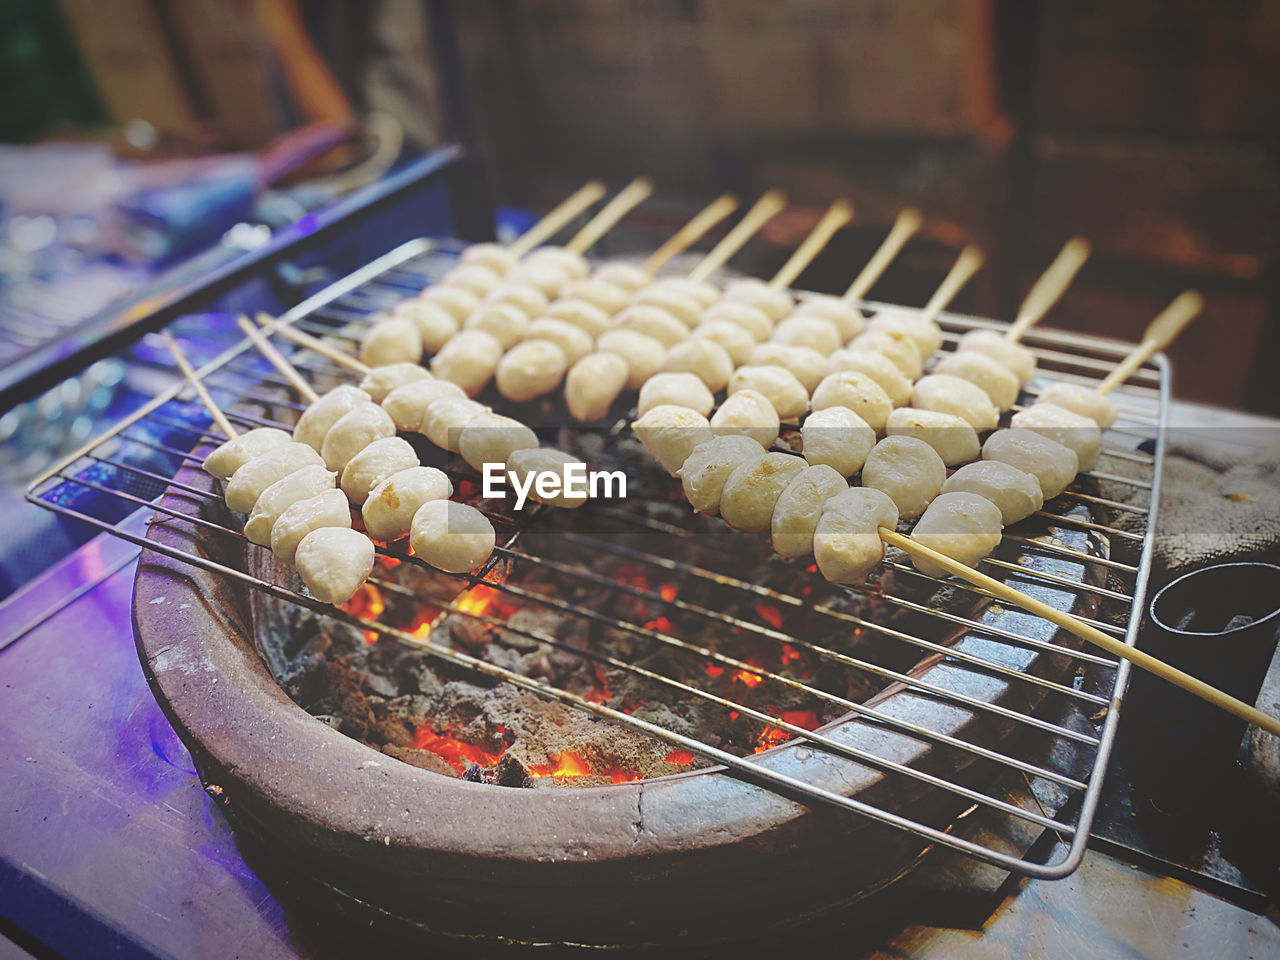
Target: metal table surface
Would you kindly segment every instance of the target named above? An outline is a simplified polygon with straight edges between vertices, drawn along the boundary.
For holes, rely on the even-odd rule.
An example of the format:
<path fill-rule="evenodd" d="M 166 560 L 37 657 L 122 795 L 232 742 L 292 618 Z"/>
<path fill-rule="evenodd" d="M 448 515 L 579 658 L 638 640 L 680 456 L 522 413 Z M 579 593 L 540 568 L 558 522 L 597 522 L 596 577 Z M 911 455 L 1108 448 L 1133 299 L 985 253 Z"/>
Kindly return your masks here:
<path fill-rule="evenodd" d="M 152 698 L 136 659 L 129 617 L 135 550 L 129 544 L 101 535 L 0 606 L 0 794 L 0 912 L 13 943 L 0 940 L 0 957 L 57 954 L 68 957 L 336 957 L 350 954 L 317 917 L 283 906 L 249 866 L 218 807 L 203 791 L 187 754 Z M 814 955 L 837 949 L 842 956 L 928 957 L 1118 957 L 1280 956 L 1280 930 L 1273 917 L 1257 915 L 1182 883 L 1091 850 L 1078 874 L 1063 881 L 1018 883 L 978 930 L 896 924 L 868 929 L 863 920 L 827 919 L 810 930 L 791 931 L 787 941 Z"/>

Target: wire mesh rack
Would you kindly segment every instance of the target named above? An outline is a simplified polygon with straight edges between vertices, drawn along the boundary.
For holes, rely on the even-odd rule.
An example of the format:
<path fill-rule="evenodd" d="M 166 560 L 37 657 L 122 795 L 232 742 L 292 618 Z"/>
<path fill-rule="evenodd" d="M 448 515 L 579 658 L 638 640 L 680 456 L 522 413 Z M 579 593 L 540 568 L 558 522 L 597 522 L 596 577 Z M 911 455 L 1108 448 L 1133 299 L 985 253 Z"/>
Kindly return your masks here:
<path fill-rule="evenodd" d="M 611 505 L 588 511 L 487 509 L 500 534 L 494 556 L 484 568 L 466 576 L 430 572 L 457 585 L 450 599 L 433 601 L 434 614 L 519 632 L 530 640 L 650 683 L 654 688 L 753 720 L 771 733 L 766 746 L 801 743 L 954 800 L 947 817 L 932 820 L 819 787 L 760 764 L 758 755 L 729 749 L 480 657 L 362 609 L 336 608 L 251 572 L 255 565 L 221 563 L 206 552 L 178 550 L 136 531 L 138 511 L 187 524 L 203 536 L 231 537 L 254 552 L 199 465 L 203 452 L 222 439 L 180 382 L 45 473 L 27 491 L 28 500 L 162 554 L 231 579 L 277 600 L 411 646 L 460 669 L 549 698 L 720 765 L 727 773 L 809 803 L 826 804 L 876 820 L 1007 869 L 1045 878 L 1063 877 L 1079 865 L 1095 815 L 1129 666 L 1091 651 L 1031 615 L 1008 616 L 973 587 L 925 577 L 891 553 L 881 577 L 865 589 L 833 588 L 809 568 L 774 558 L 769 576 L 743 575 L 742 535 L 698 536 L 670 515 Z M 1157 355 L 1118 392 L 1122 416 L 1104 436 L 1103 462 L 1035 516 L 1007 530 L 1001 552 L 984 561 L 985 570 L 1134 644 L 1146 590 L 1169 390 L 1167 362 Z M 456 261 L 459 244 L 418 239 L 403 245 L 287 311 L 266 332 L 285 324 L 352 349 L 372 317 L 420 289 Z M 729 673 L 810 698 L 839 718 L 815 727 L 787 715 L 608 649 L 568 643 L 555 631 L 513 626 L 510 617 L 467 601 L 476 588 L 702 661 L 708 674 Z M 768 643 L 819 662 L 960 710 L 1004 731 L 995 739 L 886 708 L 884 698 L 857 699 L 707 640 L 708 631 Z M 302 406 L 246 339 L 200 366 L 197 374 L 237 426 L 289 426 Z M 1036 331 L 1027 338 L 1045 376 L 1095 385 L 1127 350 L 1125 344 L 1057 331 Z M 1053 831 L 1065 842 L 1065 853 L 1049 863 L 962 834 L 956 822 L 979 807 L 994 816 Z M 529 587 L 521 570 L 567 578 L 633 604 L 621 616 L 607 604 Z M 975 765 L 986 772 L 1013 775 L 1057 799 L 1029 806 L 958 773 Z M 839 734 L 850 721 L 938 751 L 942 765 L 903 762 L 883 738 L 850 739 Z M 414 591 L 387 574 L 386 567 L 406 563 L 429 569 L 399 545 L 385 545 L 370 583 L 403 602 L 416 603 Z M 298 349 L 291 360 L 320 391 L 352 377 L 330 361 Z M 949 344 L 968 330 L 1000 323 L 946 313 L 939 319 Z M 830 638 L 864 633 L 912 652 L 906 659 Z M 594 433 L 607 450 L 626 435 L 627 410 Z M 455 457 L 445 465 L 457 489 L 477 477 Z M 623 561 L 654 574 L 642 581 L 619 578 L 612 572 Z M 1011 696 L 989 696 L 957 676 L 995 684 Z M 580 512 L 602 526 L 575 529 L 566 518 Z M 700 587 L 693 591 L 657 587 L 662 578 Z M 939 589 L 965 603 L 936 604 Z M 656 616 L 636 617 L 636 601 Z M 545 549 L 549 534 L 563 550 Z M 867 302 L 869 312 L 890 305 Z"/>

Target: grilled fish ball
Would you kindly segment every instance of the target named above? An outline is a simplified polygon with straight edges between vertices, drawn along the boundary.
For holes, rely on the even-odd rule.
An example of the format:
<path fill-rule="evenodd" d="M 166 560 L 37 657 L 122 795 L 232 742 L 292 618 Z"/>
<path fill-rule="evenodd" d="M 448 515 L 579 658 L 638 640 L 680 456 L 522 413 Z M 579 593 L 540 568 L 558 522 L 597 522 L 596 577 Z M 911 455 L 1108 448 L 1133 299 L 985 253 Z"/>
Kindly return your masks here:
<path fill-rule="evenodd" d="M 411 548 L 416 556 L 435 568 L 452 573 L 465 573 L 476 569 L 486 562 L 492 554 L 496 539 L 494 528 L 488 519 L 476 509 L 468 505 L 447 500 L 433 500 L 422 505 L 413 518 L 410 537 Z"/>
<path fill-rule="evenodd" d="M 999 413 L 985 392 L 980 388 L 964 379 L 949 374 L 929 374 L 916 381 L 912 394 L 912 405 L 917 408 L 955 415 L 966 421 L 977 431 L 993 430 L 999 422 Z"/>
<path fill-rule="evenodd" d="M 1010 370 L 988 355 L 975 351 L 952 353 L 942 358 L 933 368 L 933 373 L 957 376 L 974 384 L 984 391 L 999 411 L 1007 410 L 1016 402 L 1019 391 L 1018 379 Z"/>
<path fill-rule="evenodd" d="M 382 403 L 393 390 L 409 383 L 434 379 L 428 371 L 415 363 L 396 363 L 371 369 L 361 380 L 360 389 L 364 390 L 374 403 Z"/>
<path fill-rule="evenodd" d="M 361 389 L 348 385 L 340 385 L 320 397 L 303 412 L 293 431 L 293 440 L 305 443 L 320 453 L 324 438 L 330 429 L 342 416 L 359 406 L 372 403 L 370 396 Z"/>
<path fill-rule="evenodd" d="M 705 338 L 688 338 L 670 348 L 664 360 L 663 369 L 669 372 L 689 372 L 700 378 L 711 392 L 718 392 L 726 388 L 734 371 L 734 365 L 727 351 L 716 341 Z"/>
<path fill-rule="evenodd" d="M 702 514 L 715 515 L 719 510 L 723 488 L 730 474 L 742 463 L 763 458 L 765 451 L 756 441 L 746 436 L 736 434 L 717 436 L 696 446 L 686 459 L 679 472 L 685 496 L 695 511 Z"/>
<path fill-rule="evenodd" d="M 327 467 L 336 472 L 340 472 L 354 456 L 375 440 L 396 435 L 396 427 L 389 414 L 379 405 L 370 403 L 358 407 L 341 417 L 326 434 L 320 452 Z"/>
<path fill-rule="evenodd" d="M 751 352 L 756 346 L 754 338 L 744 329 L 728 321 L 718 320 L 700 324 L 690 332 L 690 337 L 711 339 L 725 349 L 735 367 L 748 363 Z"/>
<path fill-rule="evenodd" d="M 767 450 L 779 436 L 780 422 L 776 411 L 766 396 L 754 390 L 744 389 L 729 396 L 711 418 L 710 422 L 715 435 L 738 434 L 748 436 Z"/>
<path fill-rule="evenodd" d="M 407 300 L 396 306 L 392 315 L 412 321 L 418 330 L 422 344 L 424 354 L 435 354 L 460 330 L 460 322 L 453 314 L 437 303 L 420 300 Z"/>
<path fill-rule="evenodd" d="M 773 329 L 773 323 L 764 311 L 748 304 L 721 301 L 708 308 L 703 314 L 702 322 L 724 321 L 735 324 L 750 334 L 756 342 L 768 341 Z"/>
<path fill-rule="evenodd" d="M 1022 428 L 1010 428 L 993 433 L 984 444 L 982 453 L 984 460 L 994 460 L 1006 463 L 1035 477 L 1039 483 L 1045 502 L 1062 493 L 1074 479 L 1078 471 L 1078 460 L 1074 451 L 1038 433 Z"/>
<path fill-rule="evenodd" d="M 516 475 L 522 485 L 529 482 L 527 477 L 545 472 L 553 472 L 563 477 L 566 464 L 583 463 L 580 459 L 550 446 L 515 450 L 506 462 L 507 469 Z M 553 506 L 570 509 L 578 508 L 585 504 L 587 499 L 587 493 L 570 493 L 561 485 L 557 494 L 543 496 L 538 493 L 536 480 L 529 485 L 529 497 L 538 502 Z"/>
<path fill-rule="evenodd" d="M 962 492 L 941 494 L 933 501 L 915 526 L 911 538 L 969 567 L 975 567 L 999 545 L 1002 535 L 1001 512 L 995 504 L 977 494 Z M 945 577 L 949 571 L 928 559 L 912 556 L 912 562 L 921 573 L 934 577 Z"/>
<path fill-rule="evenodd" d="M 946 467 L 938 453 L 928 444 L 916 438 L 904 436 L 891 436 L 882 440 L 872 449 L 862 469 L 862 486 L 882 491 L 894 501 L 901 519 L 919 516 L 939 493 L 946 478 Z"/>
<path fill-rule="evenodd" d="M 805 467 L 785 488 L 776 503 L 771 522 L 771 540 L 774 551 L 784 557 L 801 557 L 812 552 L 814 534 L 824 506 L 829 499 L 848 489 L 845 478 L 826 464 Z"/>
<path fill-rule="evenodd" d="M 807 391 L 812 392 L 827 374 L 827 358 L 811 347 L 772 342 L 767 342 L 756 345 L 749 356 L 749 363 L 756 365 L 777 365 L 788 369 L 801 383 Z"/>
<path fill-rule="evenodd" d="M 1118 416 L 1118 410 L 1109 397 L 1094 390 L 1060 381 L 1051 384 L 1040 393 L 1038 402 L 1052 404 L 1094 421 L 1100 429 L 1107 430 L 1114 424 Z"/>
<path fill-rule="evenodd" d="M 905 407 L 892 410 L 886 422 L 886 435 L 891 436 L 908 436 L 924 441 L 935 450 L 948 467 L 976 460 L 980 455 L 981 446 L 976 432 L 971 425 L 959 417 L 935 411 Z"/>
<path fill-rule="evenodd" d="M 479 307 L 481 299 L 471 291 L 447 285 L 436 285 L 427 288 L 420 293 L 418 299 L 423 302 L 436 306 L 449 314 L 460 324 Z"/>
<path fill-rule="evenodd" d="M 582 300 L 571 300 L 559 299 L 551 304 L 545 312 L 545 316 L 571 323 L 593 338 L 599 336 L 611 327 L 613 318 L 599 307 Z"/>
<path fill-rule="evenodd" d="M 592 351 L 594 344 L 592 336 L 570 322 L 548 317 L 539 317 L 530 324 L 525 339 L 537 338 L 553 342 L 562 350 L 569 366 Z"/>
<path fill-rule="evenodd" d="M 351 599 L 372 573 L 375 557 L 374 545 L 366 535 L 350 528 L 324 527 L 308 533 L 298 545 L 294 560 L 296 569 L 310 593 L 319 601 L 339 605 Z"/>
<path fill-rule="evenodd" d="M 259 497 L 248 517 L 244 530 L 246 537 L 255 544 L 266 546 L 270 544 L 271 530 L 278 517 L 294 502 L 316 496 L 334 488 L 336 475 L 321 465 L 314 464 L 294 471 L 267 487 Z"/>
<path fill-rule="evenodd" d="M 866 320 L 858 308 L 838 297 L 830 296 L 815 296 L 802 299 L 791 316 L 816 316 L 833 322 L 839 331 L 842 343 L 847 343 L 864 331 Z"/>
<path fill-rule="evenodd" d="M 695 410 L 680 406 L 665 404 L 652 408 L 632 424 L 632 429 L 650 454 L 673 476 L 677 476 L 686 460 L 695 447 L 712 438 L 712 431 L 707 418 Z"/>
<path fill-rule="evenodd" d="M 525 258 L 525 262 L 531 264 L 553 264 L 565 272 L 572 279 L 581 279 L 587 277 L 590 273 L 590 264 L 583 255 L 559 246 L 544 246 L 536 249 Z"/>
<path fill-rule="evenodd" d="M 374 322 L 363 335 L 358 352 L 359 359 L 365 364 L 372 367 L 403 362 L 416 364 L 422 357 L 424 350 L 421 335 L 415 322 L 405 317 L 392 315 Z"/>
<path fill-rule="evenodd" d="M 937 323 L 918 314 L 893 310 L 880 310 L 867 325 L 867 330 L 904 334 L 912 340 L 922 358 L 929 358 L 941 348 L 943 341 L 942 331 Z"/>
<path fill-rule="evenodd" d="M 691 372 L 662 372 L 651 377 L 640 389 L 637 408 L 638 414 L 642 416 L 654 407 L 665 404 L 687 407 L 705 416 L 709 415 L 715 404 L 714 397 L 701 378 Z"/>
<path fill-rule="evenodd" d="M 801 428 L 803 452 L 806 461 L 812 465 L 824 464 L 830 466 L 843 476 L 848 477 L 860 471 L 876 442 L 876 431 L 856 412 L 846 407 L 834 406 L 811 413 L 805 420 Z"/>
<path fill-rule="evenodd" d="M 486 463 L 505 465 L 509 457 L 517 450 L 538 447 L 537 436 L 529 427 L 515 419 L 487 411 L 473 418 L 461 429 L 458 440 L 459 452 L 467 463 L 477 470 L 482 470 Z"/>
<path fill-rule="evenodd" d="M 962 336 L 957 347 L 957 352 L 975 351 L 988 355 L 1010 370 L 1018 379 L 1020 387 L 1026 386 L 1035 376 L 1037 362 L 1035 356 L 1029 349 L 1014 341 L 1009 340 L 1000 332 L 993 330 L 971 330 Z"/>
<path fill-rule="evenodd" d="M 510 304 L 525 312 L 530 317 L 540 315 L 550 303 L 549 297 L 537 286 L 529 282 L 504 282 L 487 296 L 484 302 L 490 304 Z"/>
<path fill-rule="evenodd" d="M 630 303 L 634 306 L 648 305 L 660 308 L 682 323 L 686 331 L 700 323 L 704 307 L 700 302 L 692 297 L 660 285 L 654 285 L 642 289 L 633 295 Z"/>
<path fill-rule="evenodd" d="M 634 264 L 616 262 L 603 265 L 595 270 L 592 275 L 593 279 L 616 286 L 632 294 L 649 285 L 653 279 L 650 273 L 639 266 Z"/>
<path fill-rule="evenodd" d="M 284 431 L 274 428 L 255 428 L 228 440 L 217 447 L 206 456 L 202 465 L 206 472 L 220 480 L 227 480 L 244 464 L 274 448 L 289 443 L 292 437 Z"/>
<path fill-rule="evenodd" d="M 626 306 L 632 295 L 630 291 L 613 283 L 602 281 L 593 276 L 580 280 L 571 281 L 559 292 L 562 299 L 581 299 L 596 306 L 610 315 L 616 314 Z"/>
<path fill-rule="evenodd" d="M 807 465 L 802 458 L 789 454 L 775 452 L 767 453 L 760 460 L 742 462 L 728 476 L 721 494 L 720 510 L 722 518 L 733 528 L 747 532 L 764 533 L 769 531 L 777 502 L 784 489 Z"/>
<path fill-rule="evenodd" d="M 598 337 L 596 345 L 599 351 L 615 354 L 626 362 L 629 372 L 625 387 L 636 391 L 651 377 L 661 371 L 667 348 L 661 341 L 635 330 L 614 329 L 606 332 Z"/>
<path fill-rule="evenodd" d="M 466 398 L 465 392 L 454 383 L 433 378 L 413 382 L 392 390 L 382 402 L 383 409 L 390 415 L 399 432 L 421 432 L 424 414 L 429 405 L 436 400 L 447 397 Z"/>
<path fill-rule="evenodd" d="M 557 297 L 561 288 L 573 278 L 566 270 L 554 263 L 546 261 L 534 262 L 530 259 L 519 265 L 507 274 L 504 279 L 507 284 L 526 284 L 536 288 L 550 301 Z"/>
<path fill-rule="evenodd" d="M 828 581 L 837 584 L 860 585 L 883 559 L 884 545 L 879 533 L 879 528 L 895 529 L 899 519 L 895 503 L 882 491 L 861 487 L 852 487 L 826 501 L 813 536 L 813 552 L 820 571 Z"/>
<path fill-rule="evenodd" d="M 507 350 L 524 339 L 530 323 L 529 315 L 515 305 L 508 303 L 495 304 L 485 303 L 466 319 L 463 329 L 483 331 L 491 335 Z"/>
<path fill-rule="evenodd" d="M 591 422 L 605 416 L 626 385 L 629 374 L 629 368 L 626 361 L 616 354 L 607 352 L 595 352 L 587 355 L 573 365 L 566 376 L 565 391 L 566 404 L 571 414 L 580 422 Z"/>
<path fill-rule="evenodd" d="M 812 315 L 792 314 L 780 322 L 775 328 L 771 336 L 772 342 L 813 349 L 825 358 L 844 344 L 839 329 L 834 322 Z"/>
<path fill-rule="evenodd" d="M 431 361 L 431 372 L 438 378 L 458 384 L 470 397 L 480 393 L 490 380 L 504 351 L 500 342 L 493 335 L 480 330 L 467 330 L 456 335 Z"/>
<path fill-rule="evenodd" d="M 688 336 L 689 330 L 687 326 L 663 308 L 650 304 L 638 304 L 627 307 L 618 314 L 616 320 L 616 327 L 620 329 L 633 330 L 654 338 L 668 348 L 684 341 Z"/>
<path fill-rule="evenodd" d="M 441 279 L 441 283 L 470 291 L 480 297 L 484 297 L 502 281 L 502 275 L 490 268 L 479 264 L 461 264 L 446 272 Z"/>
<path fill-rule="evenodd" d="M 416 511 L 425 503 L 450 497 L 453 491 L 452 484 L 443 472 L 433 467 L 413 466 L 392 474 L 372 489 L 362 508 L 362 517 L 369 537 L 386 542 L 390 542 L 408 535 Z"/>
<path fill-rule="evenodd" d="M 318 529 L 334 527 L 351 528 L 350 508 L 346 497 L 340 490 L 330 489 L 318 495 L 294 502 L 282 512 L 272 527 L 270 545 L 274 554 L 287 562 L 293 563 L 298 545 L 311 532 Z"/>
<path fill-rule="evenodd" d="M 910 380 L 918 379 L 923 369 L 923 359 L 913 340 L 905 334 L 880 330 L 868 330 L 854 339 L 849 345 L 852 349 L 868 349 L 881 353 L 891 360 L 901 373 Z"/>
<path fill-rule="evenodd" d="M 965 465 L 950 476 L 942 486 L 943 494 L 961 492 L 975 494 L 992 502 L 1000 510 L 1002 523 L 1007 526 L 1033 514 L 1043 506 L 1043 496 L 1039 482 L 1035 477 L 1006 463 L 995 460 L 982 460 Z"/>
<path fill-rule="evenodd" d="M 842 406 L 853 410 L 876 431 L 882 431 L 893 406 L 888 396 L 875 380 L 864 374 L 852 371 L 840 371 L 827 375 L 819 384 L 812 395 L 812 408 L 816 411 L 835 406 Z"/>
<path fill-rule="evenodd" d="M 240 513 L 248 513 L 266 488 L 289 474 L 307 466 L 320 465 L 324 462 L 316 451 L 308 445 L 296 442 L 289 442 L 273 448 L 247 462 L 236 471 L 226 486 L 225 497 L 228 508 Z"/>
<path fill-rule="evenodd" d="M 498 363 L 495 379 L 499 392 L 509 400 L 519 403 L 528 401 L 551 392 L 559 385 L 569 365 L 564 352 L 557 344 L 547 339 L 535 338 L 523 342 L 510 349 Z"/>
<path fill-rule="evenodd" d="M 466 265 L 477 264 L 487 267 L 500 275 L 504 274 L 519 262 L 518 256 L 502 245 L 495 243 L 476 243 L 463 250 L 459 257 L 459 262 Z"/>
<path fill-rule="evenodd" d="M 827 361 L 827 372 L 851 371 L 867 375 L 884 389 L 894 407 L 902 407 L 911 401 L 912 384 L 890 360 L 882 354 L 873 350 L 846 348 L 832 353 Z"/>
<path fill-rule="evenodd" d="M 412 446 L 402 438 L 393 436 L 376 440 L 366 446 L 352 458 L 341 472 L 339 485 L 352 505 L 360 506 L 365 503 L 372 488 L 391 475 L 418 464 L 418 457 Z"/>
<path fill-rule="evenodd" d="M 679 276 L 665 276 L 653 281 L 653 288 L 671 291 L 692 299 L 703 309 L 707 308 L 718 302 L 721 296 L 721 290 L 713 284 L 706 281 L 701 281 Z"/>
<path fill-rule="evenodd" d="M 777 289 L 759 279 L 745 279 L 732 282 L 726 288 L 722 300 L 731 303 L 741 303 L 758 308 L 768 316 L 772 324 L 777 324 L 793 310 L 795 304 L 790 294 L 785 291 Z"/>
<path fill-rule="evenodd" d="M 754 390 L 764 395 L 773 406 L 781 420 L 790 420 L 802 415 L 809 409 L 809 396 L 802 383 L 787 368 L 776 365 L 756 365 L 750 364 L 738 368 L 733 374 L 727 389 L 730 396 L 744 389 Z"/>
<path fill-rule="evenodd" d="M 1093 420 L 1052 403 L 1043 400 L 1013 415 L 1011 422 L 1013 427 L 1029 429 L 1072 449 L 1078 457 L 1078 468 L 1081 472 L 1090 470 L 1097 464 L 1101 451 L 1101 431 Z"/>
<path fill-rule="evenodd" d="M 458 441 L 461 430 L 472 419 L 489 411 L 488 407 L 467 398 L 446 397 L 430 402 L 424 412 L 421 423 L 421 431 L 436 446 L 454 453 L 458 453 Z"/>

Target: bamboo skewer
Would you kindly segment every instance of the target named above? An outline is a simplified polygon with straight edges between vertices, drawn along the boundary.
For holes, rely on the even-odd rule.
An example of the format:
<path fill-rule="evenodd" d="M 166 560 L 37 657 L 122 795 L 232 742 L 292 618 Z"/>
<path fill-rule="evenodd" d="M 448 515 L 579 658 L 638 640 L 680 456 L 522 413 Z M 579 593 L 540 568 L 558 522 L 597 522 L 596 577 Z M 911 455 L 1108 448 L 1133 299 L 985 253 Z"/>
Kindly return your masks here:
<path fill-rule="evenodd" d="M 922 214 L 912 208 L 906 208 L 899 213 L 892 228 L 879 248 L 854 280 L 842 298 L 849 302 L 855 302 L 861 300 L 888 267 L 908 240 L 919 230 L 923 222 Z"/>
<path fill-rule="evenodd" d="M 508 246 L 508 250 L 518 258 L 522 257 L 556 233 L 606 194 L 608 188 L 601 182 L 593 179 L 550 211 L 532 227 Z"/>
<path fill-rule="evenodd" d="M 650 196 L 653 191 L 653 182 L 647 178 L 641 177 L 635 179 L 608 203 L 571 239 L 565 244 L 565 248 L 571 252 L 581 254 L 586 252 L 634 207 Z"/>
<path fill-rule="evenodd" d="M 309 404 L 315 403 L 319 398 L 318 394 L 291 363 L 285 358 L 247 318 L 241 316 L 236 322 L 262 354 L 290 383 L 304 401 Z"/>
<path fill-rule="evenodd" d="M 167 348 L 173 356 L 179 369 L 221 431 L 230 440 L 238 436 L 238 431 L 216 404 L 204 385 L 186 359 L 175 339 L 168 330 L 164 330 L 161 335 Z"/>
<path fill-rule="evenodd" d="M 643 269 L 650 274 L 654 274 L 674 257 L 688 248 L 738 207 L 739 201 L 734 195 L 726 193 L 696 215 L 678 231 L 651 254 L 642 265 Z"/>
<path fill-rule="evenodd" d="M 921 312 L 921 318 L 926 321 L 933 322 L 954 298 L 968 281 L 982 266 L 985 258 L 982 249 L 972 244 L 965 247 L 940 285 Z"/>
<path fill-rule="evenodd" d="M 763 194 L 736 225 L 721 240 L 688 274 L 689 279 L 697 281 L 705 280 L 732 257 L 764 224 L 784 208 L 787 203 L 786 195 L 780 190 L 771 190 Z"/>
<path fill-rule="evenodd" d="M 854 209 L 848 201 L 842 199 L 834 202 L 802 243 L 768 284 L 775 289 L 787 289 L 822 250 L 838 230 L 853 219 Z"/>
<path fill-rule="evenodd" d="M 1035 283 L 1020 306 L 1014 322 L 1005 333 L 1005 338 L 1014 342 L 1019 341 L 1031 327 L 1035 325 L 1062 296 L 1090 254 L 1090 245 L 1082 237 L 1074 237 L 1067 241 L 1058 255 Z"/>
<path fill-rule="evenodd" d="M 358 374 L 365 375 L 371 372 L 372 368 L 355 357 L 325 342 L 287 324 L 272 325 L 278 322 L 267 313 L 260 313 L 255 318 L 260 326 L 266 328 L 270 327 L 268 333 L 280 336 Z"/>
<path fill-rule="evenodd" d="M 1087 624 L 1070 614 L 1054 608 L 895 531 L 883 527 L 878 530 L 882 540 L 913 556 L 923 557 L 974 585 L 1051 622 L 1117 657 L 1125 659 L 1137 666 L 1238 717 L 1280 738 L 1280 721 L 1196 678 Z"/>
<path fill-rule="evenodd" d="M 1196 291 L 1184 291 L 1148 325 L 1141 342 L 1127 357 L 1118 364 L 1096 389 L 1099 394 L 1106 394 L 1127 380 L 1151 355 L 1167 346 L 1203 308 L 1204 303 L 1203 296 Z"/>

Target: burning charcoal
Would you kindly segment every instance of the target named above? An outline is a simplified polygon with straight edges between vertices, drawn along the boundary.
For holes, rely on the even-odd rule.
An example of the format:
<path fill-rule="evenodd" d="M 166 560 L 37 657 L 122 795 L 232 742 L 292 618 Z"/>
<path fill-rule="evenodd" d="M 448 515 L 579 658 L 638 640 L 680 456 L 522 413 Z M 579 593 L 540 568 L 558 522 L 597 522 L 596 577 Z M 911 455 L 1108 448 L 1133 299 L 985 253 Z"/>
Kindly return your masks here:
<path fill-rule="evenodd" d="M 531 787 L 533 779 L 524 766 L 518 759 L 509 755 L 504 755 L 493 769 L 492 782 L 500 786 L 515 787 Z"/>

